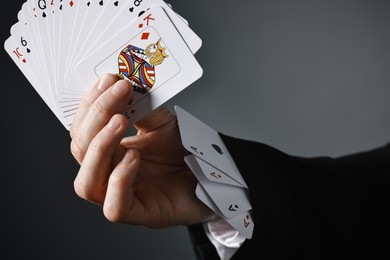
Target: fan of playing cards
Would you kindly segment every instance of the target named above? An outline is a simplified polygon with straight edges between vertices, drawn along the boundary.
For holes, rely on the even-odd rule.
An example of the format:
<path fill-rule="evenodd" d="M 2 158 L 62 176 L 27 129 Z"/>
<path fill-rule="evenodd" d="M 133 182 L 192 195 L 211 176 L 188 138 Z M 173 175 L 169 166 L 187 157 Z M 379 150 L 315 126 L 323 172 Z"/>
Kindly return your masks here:
<path fill-rule="evenodd" d="M 202 76 L 202 69 L 193 55 L 201 48 L 202 41 L 190 28 L 186 20 L 172 10 L 170 5 L 160 0 L 27 0 L 18 14 L 18 21 L 11 29 L 11 35 L 5 42 L 5 49 L 41 97 L 68 131 L 73 118 L 86 90 L 100 77 L 106 73 L 112 73 L 131 82 L 135 90 L 133 98 L 124 112 L 130 123 L 135 122 L 147 113 L 158 107 Z"/>
<path fill-rule="evenodd" d="M 186 20 L 172 10 L 170 5 L 161 0 L 41 0 L 27 0 L 18 14 L 18 22 L 11 29 L 11 36 L 5 41 L 5 49 L 38 93 L 68 131 L 74 116 L 86 90 L 100 77 L 106 73 L 112 73 L 123 79 L 128 80 L 134 87 L 134 95 L 124 112 L 130 123 L 134 123 L 149 112 L 158 107 L 202 76 L 202 69 L 193 55 L 201 48 L 202 41 L 190 28 Z M 194 154 L 184 159 L 199 181 L 196 191 L 198 198 L 211 208 L 247 238 L 251 238 L 254 226 L 250 212 L 251 207 L 245 191 L 247 187 L 217 133 L 178 107 L 176 107 L 180 129 L 184 146 Z M 203 144 L 195 145 L 200 139 Z"/>

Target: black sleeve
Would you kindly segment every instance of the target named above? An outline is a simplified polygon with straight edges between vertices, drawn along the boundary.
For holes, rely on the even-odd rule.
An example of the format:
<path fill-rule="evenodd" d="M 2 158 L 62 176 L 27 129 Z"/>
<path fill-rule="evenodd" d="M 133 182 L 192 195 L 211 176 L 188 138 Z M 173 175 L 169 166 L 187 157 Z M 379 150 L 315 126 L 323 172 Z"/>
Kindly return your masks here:
<path fill-rule="evenodd" d="M 202 222 L 201 224 L 197 224 L 188 226 L 188 229 L 192 246 L 192 247 L 197 258 L 197 259 L 202 260 L 220 260 L 220 258 L 214 246 L 206 235 L 203 226 Z"/>
<path fill-rule="evenodd" d="M 390 250 L 386 249 L 390 246 L 389 184 L 390 168 L 390 144 L 371 150 L 337 158 L 320 157 L 312 158 L 303 158 L 289 155 L 265 144 L 233 138 L 225 135 L 220 135 L 249 187 L 251 201 L 254 211 L 255 228 L 252 239 L 246 241 L 232 259 L 374 259 L 390 259 Z"/>

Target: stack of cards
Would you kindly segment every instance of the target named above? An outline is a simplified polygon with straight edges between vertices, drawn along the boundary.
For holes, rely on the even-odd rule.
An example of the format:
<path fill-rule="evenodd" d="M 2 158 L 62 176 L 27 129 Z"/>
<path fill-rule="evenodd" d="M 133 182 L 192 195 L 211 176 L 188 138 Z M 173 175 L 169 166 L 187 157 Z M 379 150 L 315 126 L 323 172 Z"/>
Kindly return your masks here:
<path fill-rule="evenodd" d="M 202 69 L 193 55 L 201 48 L 202 41 L 190 28 L 186 20 L 172 10 L 170 5 L 161 0 L 27 0 L 18 14 L 18 21 L 11 29 L 11 35 L 5 42 L 5 49 L 35 89 L 68 131 L 74 116 L 86 90 L 100 77 L 106 73 L 112 73 L 131 82 L 135 90 L 135 94 L 124 113 L 132 124 L 148 113 L 158 107 L 202 76 Z"/>
<path fill-rule="evenodd" d="M 175 106 L 181 136 L 184 147 L 192 154 L 185 157 L 185 161 L 198 180 L 198 184 L 196 190 L 196 194 L 198 198 L 244 236 L 249 239 L 253 236 L 254 223 L 252 217 L 252 209 L 248 195 L 248 188 L 223 142 L 218 132 L 214 130 L 187 112 L 179 106 Z"/>

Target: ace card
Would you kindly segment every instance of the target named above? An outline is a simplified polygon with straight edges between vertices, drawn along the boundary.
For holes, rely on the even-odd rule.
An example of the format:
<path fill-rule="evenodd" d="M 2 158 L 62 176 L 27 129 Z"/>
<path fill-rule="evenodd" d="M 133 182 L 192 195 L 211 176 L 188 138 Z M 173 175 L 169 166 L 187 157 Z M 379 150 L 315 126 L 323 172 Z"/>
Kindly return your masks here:
<path fill-rule="evenodd" d="M 185 157 L 185 161 L 198 180 L 199 182 L 206 191 L 210 197 L 217 206 L 222 214 L 227 218 L 232 218 L 247 211 L 251 209 L 251 207 L 246 190 L 240 187 L 213 182 L 207 179 L 200 168 L 195 159 L 195 156 L 191 154 Z"/>
<path fill-rule="evenodd" d="M 227 218 L 222 215 L 219 214 L 221 214 L 218 208 L 215 204 L 202 186 L 198 183 L 195 191 L 198 198 L 206 205 L 219 215 L 230 225 L 235 229 L 243 236 L 248 239 L 251 239 L 253 234 L 254 228 L 254 224 L 252 215 L 251 211 L 248 211 L 240 214 L 232 218 Z"/>
<path fill-rule="evenodd" d="M 183 144 L 186 149 L 197 157 L 205 161 L 217 169 L 229 176 L 243 187 L 247 188 L 246 184 L 229 153 L 222 140 L 219 135 L 219 133 L 180 107 L 179 106 L 175 106 L 180 131 Z"/>

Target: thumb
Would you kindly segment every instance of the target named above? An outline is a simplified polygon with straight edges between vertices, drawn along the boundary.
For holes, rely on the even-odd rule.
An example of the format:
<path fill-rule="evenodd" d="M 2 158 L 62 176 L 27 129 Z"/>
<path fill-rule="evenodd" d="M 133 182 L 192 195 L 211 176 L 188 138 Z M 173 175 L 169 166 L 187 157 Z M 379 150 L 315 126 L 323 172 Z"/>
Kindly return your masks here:
<path fill-rule="evenodd" d="M 139 131 L 144 132 L 149 132 L 155 130 L 172 121 L 172 120 L 176 120 L 176 118 L 171 112 L 166 109 L 162 107 L 159 107 L 144 117 L 134 124 L 135 128 Z"/>

